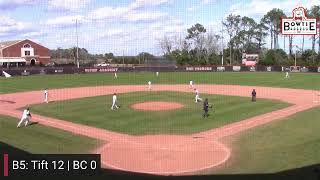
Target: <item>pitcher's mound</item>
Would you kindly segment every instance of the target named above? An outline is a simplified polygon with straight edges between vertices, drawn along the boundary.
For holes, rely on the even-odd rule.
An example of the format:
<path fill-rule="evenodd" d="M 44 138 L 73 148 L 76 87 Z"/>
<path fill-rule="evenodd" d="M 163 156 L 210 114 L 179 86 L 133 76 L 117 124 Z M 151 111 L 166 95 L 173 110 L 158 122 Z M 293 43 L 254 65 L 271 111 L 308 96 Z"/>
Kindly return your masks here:
<path fill-rule="evenodd" d="M 150 111 L 159 111 L 172 110 L 181 108 L 185 105 L 179 104 L 181 103 L 169 102 L 143 102 L 145 103 L 140 103 L 132 105 L 133 110 L 134 109 Z"/>

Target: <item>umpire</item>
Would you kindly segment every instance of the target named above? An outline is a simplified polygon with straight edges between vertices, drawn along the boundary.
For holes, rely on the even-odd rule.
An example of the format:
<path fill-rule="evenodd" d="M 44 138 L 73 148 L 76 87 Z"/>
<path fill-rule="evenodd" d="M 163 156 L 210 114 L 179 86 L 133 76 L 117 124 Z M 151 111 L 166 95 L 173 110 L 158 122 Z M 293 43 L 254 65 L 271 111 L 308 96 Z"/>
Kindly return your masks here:
<path fill-rule="evenodd" d="M 256 102 L 256 92 L 254 88 L 251 94 L 252 94 L 252 102 Z"/>
<path fill-rule="evenodd" d="M 203 118 L 208 118 L 209 114 L 208 113 L 209 108 L 209 103 L 207 98 L 206 98 L 203 104 L 203 109 L 204 111 Z M 212 108 L 212 104 L 210 107 L 211 108 Z"/>

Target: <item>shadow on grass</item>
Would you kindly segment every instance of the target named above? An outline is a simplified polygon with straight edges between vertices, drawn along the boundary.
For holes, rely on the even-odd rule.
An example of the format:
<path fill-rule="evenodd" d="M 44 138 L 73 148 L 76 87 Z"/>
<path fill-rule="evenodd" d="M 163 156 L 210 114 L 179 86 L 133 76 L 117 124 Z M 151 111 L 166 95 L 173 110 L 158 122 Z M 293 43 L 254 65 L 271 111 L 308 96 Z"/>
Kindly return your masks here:
<path fill-rule="evenodd" d="M 31 126 L 39 124 L 39 122 L 31 122 L 27 125 L 30 126 Z"/>

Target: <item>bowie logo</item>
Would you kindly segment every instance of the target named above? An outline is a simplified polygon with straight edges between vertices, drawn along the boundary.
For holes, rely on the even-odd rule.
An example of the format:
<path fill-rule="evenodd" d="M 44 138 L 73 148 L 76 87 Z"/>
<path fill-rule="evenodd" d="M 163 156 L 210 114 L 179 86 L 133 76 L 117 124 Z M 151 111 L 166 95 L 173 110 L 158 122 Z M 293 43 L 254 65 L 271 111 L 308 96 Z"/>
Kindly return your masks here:
<path fill-rule="evenodd" d="M 285 35 L 316 35 L 318 30 L 317 18 L 308 18 L 306 15 L 306 11 L 303 7 L 299 7 L 294 9 L 293 8 L 292 14 L 293 12 L 293 17 L 286 18 L 282 18 L 281 26 L 282 28 L 282 34 Z"/>

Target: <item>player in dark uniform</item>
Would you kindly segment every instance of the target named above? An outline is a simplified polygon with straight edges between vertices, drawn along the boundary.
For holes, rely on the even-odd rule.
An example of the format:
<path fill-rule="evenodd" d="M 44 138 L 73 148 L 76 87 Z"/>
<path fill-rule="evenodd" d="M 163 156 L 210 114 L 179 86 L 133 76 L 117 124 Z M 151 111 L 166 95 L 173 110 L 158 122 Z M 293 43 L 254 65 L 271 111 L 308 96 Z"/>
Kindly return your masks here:
<path fill-rule="evenodd" d="M 204 111 L 203 118 L 207 118 L 206 117 L 208 118 L 209 114 L 208 113 L 209 107 L 212 108 L 212 105 L 210 106 L 207 98 L 206 98 L 203 104 L 203 109 Z"/>
<path fill-rule="evenodd" d="M 252 102 L 256 102 L 256 93 L 255 89 L 253 89 L 252 94 Z"/>

